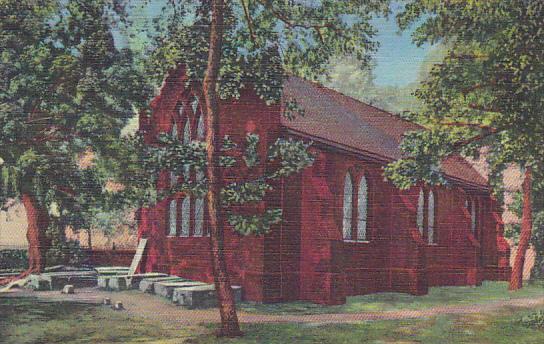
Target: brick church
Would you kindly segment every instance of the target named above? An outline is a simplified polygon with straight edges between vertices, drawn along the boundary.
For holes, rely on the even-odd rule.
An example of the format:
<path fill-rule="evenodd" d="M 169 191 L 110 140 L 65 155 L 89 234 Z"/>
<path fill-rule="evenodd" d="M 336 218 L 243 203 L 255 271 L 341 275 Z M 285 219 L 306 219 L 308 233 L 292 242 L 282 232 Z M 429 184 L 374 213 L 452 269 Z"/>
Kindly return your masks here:
<path fill-rule="evenodd" d="M 510 277 L 509 247 L 503 236 L 501 209 L 491 195 L 487 181 L 462 157 L 453 157 L 443 162 L 442 168 L 449 181 L 448 187 L 419 185 L 407 190 L 399 190 L 383 176 L 383 166 L 401 157 L 399 144 L 405 132 L 421 129 L 417 125 L 317 84 L 291 76 L 284 84 L 285 99 L 295 99 L 306 115 L 289 120 L 282 116 L 282 105 L 267 105 L 249 89 L 244 90 L 238 100 L 223 101 L 220 105 L 222 120 L 220 136 L 228 135 L 240 143 L 248 132 L 259 134 L 261 153 L 280 136 L 312 141 L 311 150 L 316 159 L 313 165 L 297 175 L 281 181 L 262 205 L 283 208 L 283 220 L 266 235 L 243 237 L 225 227 L 225 252 L 232 283 L 242 286 L 245 301 L 278 302 L 301 300 L 325 304 L 343 304 L 348 296 L 389 291 L 423 295 L 433 286 L 458 285 L 480 285 L 483 280 L 505 280 Z M 148 272 L 163 272 L 206 282 L 213 282 L 204 199 L 179 194 L 139 211 L 139 237 L 149 239 L 139 269 Z M 159 94 L 152 103 L 152 117 L 140 119 L 140 128 L 149 144 L 162 132 L 174 133 L 181 141 L 204 140 L 203 98 L 198 86 L 187 87 L 183 70 L 179 69 L 167 78 Z M 174 180 L 166 170 L 157 187 L 166 187 Z M 232 171 L 225 171 L 225 179 L 232 180 L 237 177 Z M 188 170 L 182 178 L 202 178 Z"/>

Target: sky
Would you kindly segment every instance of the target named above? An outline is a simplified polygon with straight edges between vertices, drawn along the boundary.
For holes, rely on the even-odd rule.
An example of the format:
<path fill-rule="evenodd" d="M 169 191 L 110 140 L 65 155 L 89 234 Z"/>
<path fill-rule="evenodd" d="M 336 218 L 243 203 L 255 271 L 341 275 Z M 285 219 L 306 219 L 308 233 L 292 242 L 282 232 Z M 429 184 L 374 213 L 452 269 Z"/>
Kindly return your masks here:
<path fill-rule="evenodd" d="M 375 26 L 378 31 L 376 38 L 380 45 L 374 56 L 376 66 L 374 72 L 376 77 L 375 83 L 380 86 L 403 86 L 415 81 L 423 61 L 432 48 L 429 44 L 419 47 L 412 43 L 411 36 L 413 29 L 400 32 L 395 20 L 395 16 L 401 9 L 401 5 L 397 4 L 392 4 L 392 13 L 388 19 L 384 18 L 379 18 L 373 21 Z"/>

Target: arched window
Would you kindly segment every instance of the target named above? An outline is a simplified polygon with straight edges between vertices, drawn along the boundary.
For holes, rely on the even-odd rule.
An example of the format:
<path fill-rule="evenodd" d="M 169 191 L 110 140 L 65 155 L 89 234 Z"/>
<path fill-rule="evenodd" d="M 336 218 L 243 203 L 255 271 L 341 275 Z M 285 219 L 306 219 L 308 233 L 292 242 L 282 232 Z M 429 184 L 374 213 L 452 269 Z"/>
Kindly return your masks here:
<path fill-rule="evenodd" d="M 195 202 L 195 221 L 194 236 L 203 236 L 204 218 L 204 198 L 197 198 Z"/>
<path fill-rule="evenodd" d="M 171 135 L 176 141 L 178 137 L 178 131 L 177 124 L 174 120 L 171 131 Z M 170 186 L 173 187 L 177 182 L 178 178 L 176 174 L 172 171 L 170 173 Z"/>
<path fill-rule="evenodd" d="M 187 117 L 184 129 L 183 138 L 183 143 L 188 145 L 191 141 L 191 132 L 190 121 Z M 185 167 L 184 165 L 184 171 L 183 175 L 186 180 L 190 178 L 190 166 L 186 165 Z"/>
<path fill-rule="evenodd" d="M 168 235 L 173 236 L 177 235 L 176 234 L 177 228 L 177 216 L 176 218 L 177 210 L 177 202 L 175 199 L 170 201 L 169 206 L 169 230 Z"/>
<path fill-rule="evenodd" d="M 193 113 L 196 114 L 197 112 L 198 107 L 199 103 L 199 98 L 196 96 L 195 96 L 191 105 L 192 105 Z"/>
<path fill-rule="evenodd" d="M 191 197 L 187 196 L 183 199 L 182 203 L 181 212 L 181 223 L 182 227 L 180 235 L 184 237 L 185 237 L 189 236 L 190 230 L 190 198 Z"/>
<path fill-rule="evenodd" d="M 198 121 L 197 128 L 197 139 L 202 141 L 205 137 L 205 129 L 204 116 L 200 116 Z"/>
<path fill-rule="evenodd" d="M 357 233 L 357 240 L 363 240 L 363 241 L 367 239 L 367 227 L 368 205 L 368 186 L 366 177 L 362 176 L 359 184 L 358 195 Z"/>
<path fill-rule="evenodd" d="M 469 201 L 470 206 L 471 224 L 471 231 L 475 234 L 476 234 L 477 226 L 477 209 L 475 199 L 474 201 L 473 199 Z"/>
<path fill-rule="evenodd" d="M 344 240 L 351 240 L 352 230 L 352 207 L 353 187 L 352 180 L 350 174 L 348 173 L 345 178 L 344 184 L 343 203 L 343 236 Z"/>
<path fill-rule="evenodd" d="M 434 193 L 432 190 L 429 192 L 428 199 L 428 228 L 427 232 L 428 236 L 428 242 L 431 244 L 436 242 L 435 239 L 435 229 L 434 231 L 435 225 L 435 198 Z"/>
<path fill-rule="evenodd" d="M 417 208 L 417 225 L 419 232 L 420 230 L 421 235 L 423 235 L 424 227 L 424 209 L 425 197 L 423 189 L 420 189 Z"/>
<path fill-rule="evenodd" d="M 194 236 L 200 236 L 204 235 L 204 198 L 197 198 L 195 201 L 195 221 Z M 198 121 L 197 130 L 197 140 L 204 140 L 205 134 L 205 129 L 204 120 L 203 116 L 200 116 Z M 197 171 L 196 176 L 197 181 L 202 181 L 204 178 L 204 171 Z"/>

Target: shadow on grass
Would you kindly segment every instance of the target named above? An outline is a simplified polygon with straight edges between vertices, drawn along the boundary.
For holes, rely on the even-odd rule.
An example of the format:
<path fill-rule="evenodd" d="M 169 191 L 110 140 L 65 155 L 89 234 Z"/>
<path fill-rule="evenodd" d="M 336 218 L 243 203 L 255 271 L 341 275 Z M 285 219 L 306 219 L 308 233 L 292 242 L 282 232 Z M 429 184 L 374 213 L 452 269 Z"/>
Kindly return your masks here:
<path fill-rule="evenodd" d="M 483 344 L 539 344 L 544 343 L 544 331 L 532 329 L 520 325 L 518 319 L 534 310 L 508 308 L 498 312 L 483 314 L 453 315 L 445 315 L 424 319 L 411 319 L 387 321 L 370 321 L 352 324 L 243 324 L 242 329 L 245 333 L 244 338 L 232 339 L 218 339 L 203 335 L 197 336 L 189 342 L 197 344 L 216 343 L 233 343 L 242 344 L 257 343 L 278 344 L 293 343 L 302 344 L 307 343 L 318 344 L 385 343 L 424 343 L 451 344 L 460 343 Z"/>
<path fill-rule="evenodd" d="M 508 291 L 508 283 L 485 281 L 481 286 L 475 287 L 471 286 L 451 287 L 432 287 L 427 295 L 417 296 L 400 293 L 380 293 L 358 296 L 348 297 L 345 305 L 335 306 L 324 306 L 306 302 L 296 302 L 273 304 L 260 304 L 247 302 L 240 304 L 240 310 L 251 313 L 274 314 L 322 314 L 390 311 L 407 310 L 418 310 L 446 306 L 480 304 L 524 298 L 533 298 L 544 297 L 544 283 L 540 282 L 529 284 L 519 291 L 513 292 Z"/>

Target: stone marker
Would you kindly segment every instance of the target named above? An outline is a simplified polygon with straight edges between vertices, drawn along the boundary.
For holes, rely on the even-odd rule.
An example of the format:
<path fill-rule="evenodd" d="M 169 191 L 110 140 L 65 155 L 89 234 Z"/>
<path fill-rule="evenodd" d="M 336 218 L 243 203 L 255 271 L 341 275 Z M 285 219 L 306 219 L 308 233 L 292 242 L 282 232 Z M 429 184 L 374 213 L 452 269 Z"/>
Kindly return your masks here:
<path fill-rule="evenodd" d="M 51 285 L 50 280 L 43 279 L 40 275 L 35 274 L 31 274 L 28 278 L 29 283 L 28 281 L 27 287 L 37 291 L 51 290 Z"/>
<path fill-rule="evenodd" d="M 168 277 L 146 278 L 145 278 L 139 283 L 139 287 L 140 291 L 149 293 L 153 293 L 154 291 L 154 283 L 159 282 L 167 281 L 174 282 L 180 282 L 184 281 L 184 279 L 174 276 L 168 276 Z"/>
<path fill-rule="evenodd" d="M 127 289 L 138 289 L 139 287 L 140 282 L 144 279 L 148 278 L 169 277 L 168 275 L 163 273 L 150 272 L 148 273 L 136 274 L 131 276 L 127 275 L 125 277 Z"/>
<path fill-rule="evenodd" d="M 72 285 L 65 285 L 62 290 L 62 294 L 74 294 L 74 286 Z"/>
<path fill-rule="evenodd" d="M 98 288 L 103 289 L 108 289 L 109 285 L 109 280 L 110 276 L 98 276 L 97 282 Z"/>
<path fill-rule="evenodd" d="M 208 308 L 217 306 L 217 299 L 214 285 L 205 285 L 203 286 L 183 287 L 174 289 L 172 298 L 174 303 L 191 309 L 196 308 Z M 241 286 L 232 286 L 234 297 L 236 302 L 241 302 Z"/>
<path fill-rule="evenodd" d="M 61 290 L 65 285 L 69 284 L 75 287 L 93 287 L 97 285 L 97 273 L 94 271 L 71 271 L 69 272 L 52 272 L 39 274 L 33 274 L 29 276 L 29 287 L 35 290 Z"/>
<path fill-rule="evenodd" d="M 126 280 L 125 276 L 113 276 L 109 278 L 108 285 L 108 289 L 116 291 L 120 291 L 128 289 L 127 287 Z"/>
<path fill-rule="evenodd" d="M 118 301 L 119 302 L 115 302 L 112 308 L 115 310 L 120 311 L 118 310 L 123 310 L 124 308 L 123 303 Z"/>
<path fill-rule="evenodd" d="M 103 300 L 103 304 L 106 305 L 111 305 L 111 299 L 109 298 L 104 298 Z"/>
<path fill-rule="evenodd" d="M 174 289 L 182 287 L 198 286 L 207 285 L 202 282 L 192 281 L 184 280 L 186 281 L 176 282 L 167 281 L 165 282 L 158 282 L 154 283 L 154 293 L 160 296 L 171 299 Z"/>

